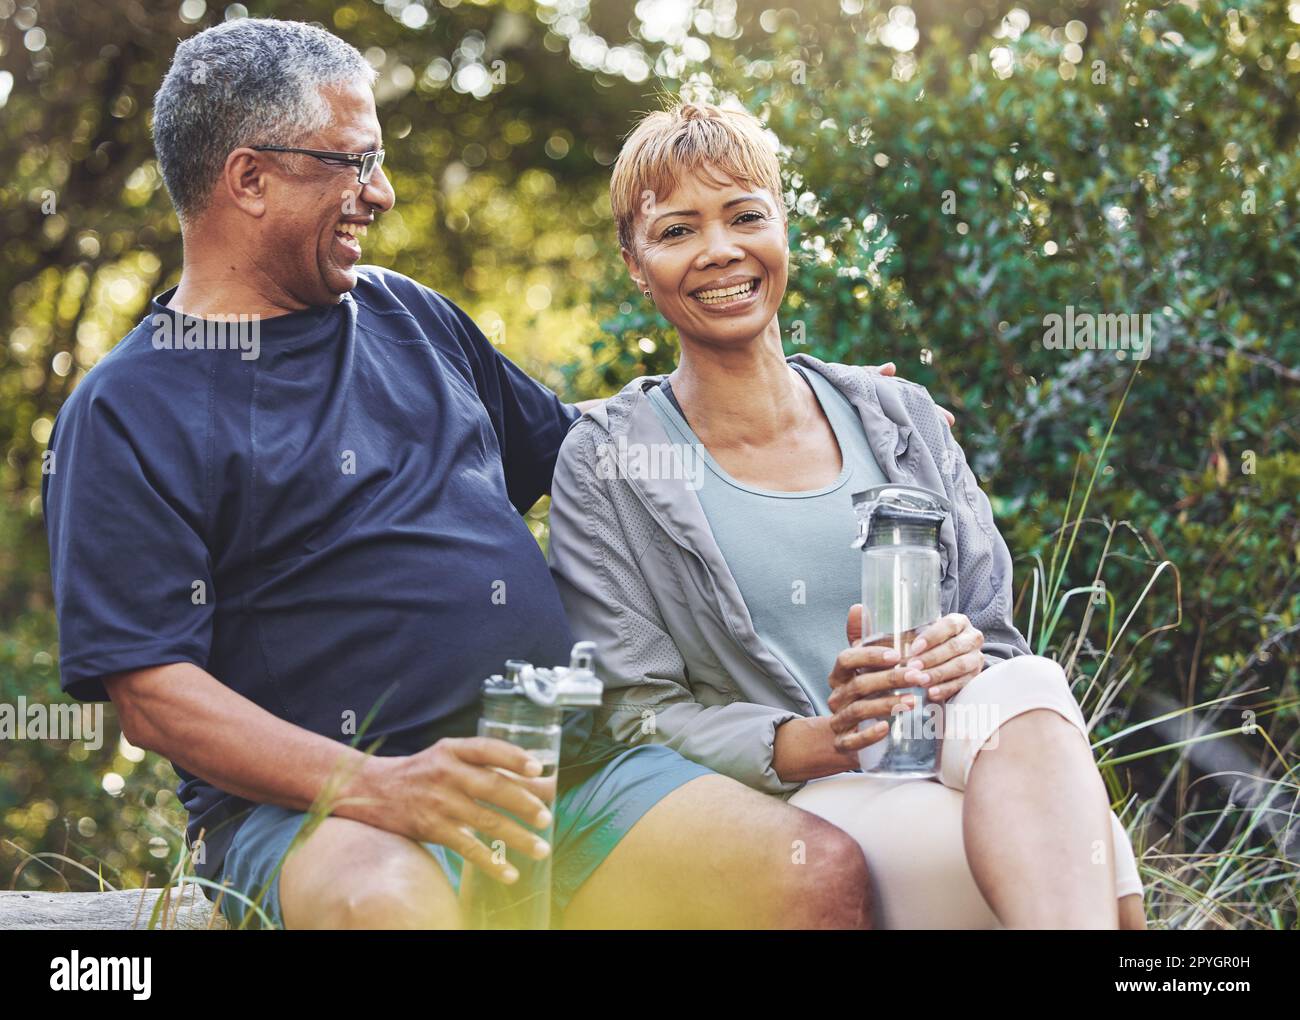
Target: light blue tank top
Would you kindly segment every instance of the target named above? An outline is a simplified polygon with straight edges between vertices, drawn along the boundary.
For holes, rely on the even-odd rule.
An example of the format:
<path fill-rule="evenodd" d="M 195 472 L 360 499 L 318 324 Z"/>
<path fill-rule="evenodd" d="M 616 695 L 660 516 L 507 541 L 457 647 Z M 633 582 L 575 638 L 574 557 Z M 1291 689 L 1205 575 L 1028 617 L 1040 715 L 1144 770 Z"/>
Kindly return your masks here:
<path fill-rule="evenodd" d="M 828 676 L 837 655 L 847 646 L 845 627 L 849 606 L 861 600 L 860 554 L 851 547 L 857 528 L 850 494 L 888 481 L 869 448 L 862 422 L 852 404 L 818 373 L 793 366 L 810 384 L 837 438 L 843 463 L 840 475 L 828 486 L 815 490 L 783 492 L 755 488 L 730 477 L 708 453 L 668 396 L 658 386 L 649 390 L 649 398 L 673 443 L 695 445 L 706 468 L 697 493 L 714 537 L 739 588 L 758 635 L 798 681 L 821 714 L 827 714 Z"/>

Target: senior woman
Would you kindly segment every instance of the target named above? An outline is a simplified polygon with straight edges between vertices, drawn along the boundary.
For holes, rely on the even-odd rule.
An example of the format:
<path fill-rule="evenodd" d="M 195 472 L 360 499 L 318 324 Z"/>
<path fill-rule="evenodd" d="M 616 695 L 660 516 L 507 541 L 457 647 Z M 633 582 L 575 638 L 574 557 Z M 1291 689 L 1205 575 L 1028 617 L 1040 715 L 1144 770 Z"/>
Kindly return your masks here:
<path fill-rule="evenodd" d="M 962 452 L 925 388 L 869 370 L 784 354 L 778 312 L 786 289 L 789 252 L 778 161 L 758 122 L 744 111 L 684 103 L 644 118 L 627 140 L 614 169 L 610 193 L 622 256 L 636 285 L 677 331 L 681 357 L 670 377 L 641 377 L 574 424 L 562 448 L 552 488 L 550 561 L 575 633 L 599 641 L 607 695 L 599 717 L 621 740 L 663 742 L 686 756 L 828 820 L 858 839 L 868 863 L 875 922 L 885 928 L 1145 928 L 1137 863 L 1092 757 L 1084 719 L 1059 665 L 1031 652 L 1010 620 L 1011 558 Z M 860 578 L 850 493 L 884 482 L 916 484 L 944 494 L 953 510 L 941 529 L 943 615 L 905 653 L 855 646 Z M 906 702 L 879 692 L 913 683 L 982 724 L 945 736 L 938 779 L 889 780 L 857 772 L 857 751 L 883 736 L 889 711 Z"/>

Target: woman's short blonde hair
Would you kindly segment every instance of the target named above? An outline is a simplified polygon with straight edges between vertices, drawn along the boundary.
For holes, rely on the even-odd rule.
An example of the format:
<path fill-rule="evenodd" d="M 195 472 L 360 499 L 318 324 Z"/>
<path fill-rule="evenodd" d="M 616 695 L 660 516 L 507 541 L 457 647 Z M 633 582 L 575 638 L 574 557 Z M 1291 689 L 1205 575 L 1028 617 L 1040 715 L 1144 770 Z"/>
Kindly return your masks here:
<path fill-rule="evenodd" d="M 629 135 L 614 166 L 610 188 L 611 204 L 621 247 L 634 252 L 632 228 L 637 211 L 645 205 L 646 195 L 658 201 L 667 197 L 687 174 L 700 172 L 707 164 L 746 187 L 766 189 L 773 197 L 783 218 L 785 209 L 778 156 L 760 122 L 750 112 L 702 103 L 681 103 L 673 107 L 646 115 Z"/>

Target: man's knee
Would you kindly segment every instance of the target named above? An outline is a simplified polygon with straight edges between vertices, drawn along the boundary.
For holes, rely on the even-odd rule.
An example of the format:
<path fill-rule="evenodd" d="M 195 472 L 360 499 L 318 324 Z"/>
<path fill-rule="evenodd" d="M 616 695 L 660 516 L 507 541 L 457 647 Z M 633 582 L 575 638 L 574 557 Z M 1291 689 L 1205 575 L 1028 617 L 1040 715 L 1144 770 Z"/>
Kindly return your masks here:
<path fill-rule="evenodd" d="M 285 860 L 280 883 L 280 900 L 286 928 L 380 929 L 441 929 L 462 927 L 455 892 L 430 851 L 413 840 L 347 819 L 329 818 Z"/>
<path fill-rule="evenodd" d="M 459 929 L 462 925 L 457 905 L 448 886 L 445 896 L 437 887 L 437 879 L 425 872 L 393 873 L 374 876 L 356 876 L 327 907 L 334 917 L 329 927 L 343 929 L 427 930 L 432 929 Z"/>

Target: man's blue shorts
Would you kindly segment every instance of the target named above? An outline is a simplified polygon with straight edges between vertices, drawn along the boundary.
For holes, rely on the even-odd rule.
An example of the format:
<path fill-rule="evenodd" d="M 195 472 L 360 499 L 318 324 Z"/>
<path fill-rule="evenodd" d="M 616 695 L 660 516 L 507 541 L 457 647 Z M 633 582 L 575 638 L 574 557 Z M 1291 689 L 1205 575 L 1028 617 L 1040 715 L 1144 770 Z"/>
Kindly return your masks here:
<path fill-rule="evenodd" d="M 645 744 L 623 750 L 582 781 L 558 793 L 554 813 L 552 889 L 553 918 L 559 918 L 577 890 L 642 816 L 655 804 L 684 783 L 713 771 L 660 744 Z M 286 854 L 295 835 L 307 820 L 307 813 L 265 804 L 254 807 L 237 831 L 224 862 L 222 880 L 259 904 L 276 927 L 284 927 L 279 897 L 279 864 Z M 442 867 L 453 888 L 459 892 L 462 856 L 438 844 L 424 843 Z M 221 898 L 221 910 L 233 926 L 240 926 L 246 913 L 252 913 L 245 927 L 264 927 L 263 921 L 240 900 L 227 894 Z"/>

